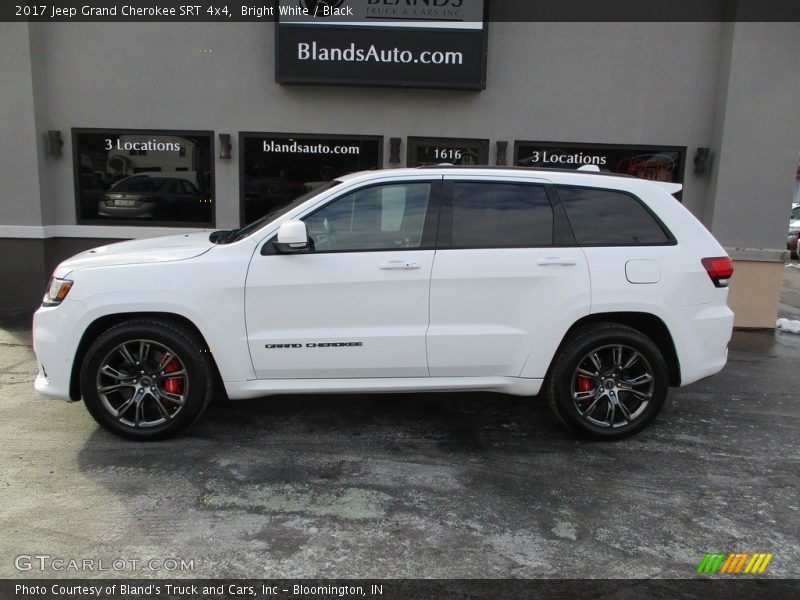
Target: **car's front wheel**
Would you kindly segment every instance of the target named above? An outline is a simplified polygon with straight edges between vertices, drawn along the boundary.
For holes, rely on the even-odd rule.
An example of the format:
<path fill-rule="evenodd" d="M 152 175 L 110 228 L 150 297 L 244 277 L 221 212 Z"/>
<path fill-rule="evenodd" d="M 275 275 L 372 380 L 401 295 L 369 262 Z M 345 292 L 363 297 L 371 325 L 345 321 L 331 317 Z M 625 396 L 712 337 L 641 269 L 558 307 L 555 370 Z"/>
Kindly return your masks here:
<path fill-rule="evenodd" d="M 80 377 L 81 392 L 87 409 L 99 424 L 113 433 L 130 439 L 147 440 L 163 439 L 183 430 L 200 416 L 210 401 L 214 390 L 213 366 L 208 352 L 201 340 L 189 329 L 174 322 L 157 319 L 137 319 L 121 323 L 107 330 L 90 346 L 83 360 Z"/>
<path fill-rule="evenodd" d="M 571 429 L 584 435 L 598 439 L 619 439 L 636 433 L 649 424 L 662 409 L 668 390 L 668 376 L 666 363 L 658 347 L 648 338 L 638 331 L 628 327 L 609 323 L 578 330 L 566 340 L 555 359 L 545 385 L 548 401 L 555 414 Z"/>

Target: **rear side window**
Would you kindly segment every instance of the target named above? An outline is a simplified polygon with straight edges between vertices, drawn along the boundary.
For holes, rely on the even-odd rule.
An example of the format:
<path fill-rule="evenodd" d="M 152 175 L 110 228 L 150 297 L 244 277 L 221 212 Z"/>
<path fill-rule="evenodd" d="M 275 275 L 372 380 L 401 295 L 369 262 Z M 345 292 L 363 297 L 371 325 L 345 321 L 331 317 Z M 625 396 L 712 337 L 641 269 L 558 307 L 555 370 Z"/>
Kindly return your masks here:
<path fill-rule="evenodd" d="M 654 245 L 671 244 L 672 240 L 662 226 L 637 198 L 629 194 L 611 190 L 559 186 L 558 191 L 573 230 L 578 245 L 611 246 Z"/>
<path fill-rule="evenodd" d="M 550 246 L 553 242 L 553 213 L 544 187 L 537 185 L 484 182 L 455 182 L 453 188 L 452 221 L 452 246 L 463 248 L 489 248 Z"/>

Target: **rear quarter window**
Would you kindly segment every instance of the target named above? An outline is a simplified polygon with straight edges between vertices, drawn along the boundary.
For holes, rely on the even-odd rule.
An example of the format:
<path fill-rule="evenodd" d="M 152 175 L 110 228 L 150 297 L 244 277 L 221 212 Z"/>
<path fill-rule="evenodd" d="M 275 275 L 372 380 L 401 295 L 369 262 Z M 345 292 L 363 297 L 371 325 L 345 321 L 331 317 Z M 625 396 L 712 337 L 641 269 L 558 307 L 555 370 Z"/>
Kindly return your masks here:
<path fill-rule="evenodd" d="M 613 246 L 666 245 L 673 244 L 674 240 L 657 218 L 644 205 L 639 199 L 630 194 L 614 190 L 563 186 L 558 186 L 558 192 L 573 230 L 577 243 L 582 246 Z"/>

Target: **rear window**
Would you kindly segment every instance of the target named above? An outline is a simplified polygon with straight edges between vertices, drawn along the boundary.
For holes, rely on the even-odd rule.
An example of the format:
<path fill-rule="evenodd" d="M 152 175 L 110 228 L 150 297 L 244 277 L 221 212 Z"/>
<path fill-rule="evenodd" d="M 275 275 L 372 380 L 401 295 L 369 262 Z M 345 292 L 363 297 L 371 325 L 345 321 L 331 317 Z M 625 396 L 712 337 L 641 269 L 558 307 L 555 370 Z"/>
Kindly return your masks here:
<path fill-rule="evenodd" d="M 654 216 L 641 202 L 638 198 L 626 193 L 612 190 L 559 186 L 558 191 L 564 206 L 578 244 L 588 246 L 611 246 L 660 245 L 672 243 L 672 239 Z"/>

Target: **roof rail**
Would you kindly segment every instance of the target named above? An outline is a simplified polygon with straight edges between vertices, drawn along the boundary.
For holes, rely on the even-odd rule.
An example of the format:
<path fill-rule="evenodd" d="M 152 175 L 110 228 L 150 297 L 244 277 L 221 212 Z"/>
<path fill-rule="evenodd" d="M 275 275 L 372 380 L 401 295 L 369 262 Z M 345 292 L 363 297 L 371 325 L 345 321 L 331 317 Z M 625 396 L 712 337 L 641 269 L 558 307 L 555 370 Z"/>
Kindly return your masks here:
<path fill-rule="evenodd" d="M 631 175 L 598 170 L 589 170 L 582 167 L 578 169 L 560 168 L 527 167 L 517 166 L 479 165 L 453 165 L 445 163 L 439 164 L 422 165 L 415 168 L 423 170 L 430 169 L 464 170 L 469 169 L 496 170 L 505 170 L 529 172 L 547 172 L 570 173 L 589 175 L 595 175 L 614 177 L 620 177 L 638 179 L 636 176 Z"/>

